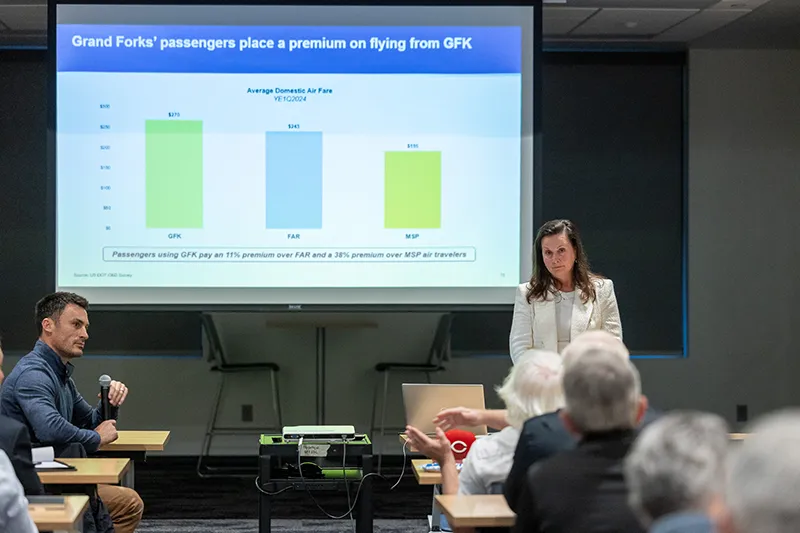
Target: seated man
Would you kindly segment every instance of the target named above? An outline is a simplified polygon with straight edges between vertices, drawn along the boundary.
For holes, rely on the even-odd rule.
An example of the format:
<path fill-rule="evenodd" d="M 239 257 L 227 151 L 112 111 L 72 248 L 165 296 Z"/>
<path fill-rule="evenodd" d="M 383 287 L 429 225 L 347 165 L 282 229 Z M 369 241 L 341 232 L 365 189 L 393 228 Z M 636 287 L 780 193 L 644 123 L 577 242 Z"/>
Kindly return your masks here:
<path fill-rule="evenodd" d="M 800 433 L 800 410 L 794 408 L 762 417 L 750 430 L 747 438 L 732 451 L 726 479 L 725 490 L 726 512 L 718 528 L 721 533 L 797 533 L 800 529 Z"/>
<path fill-rule="evenodd" d="M 26 425 L 34 442 L 54 447 L 59 454 L 70 446 L 80 445 L 88 452 L 94 452 L 102 445 L 117 440 L 116 420 L 103 420 L 99 409 L 91 407 L 78 392 L 71 377 L 74 368 L 71 361 L 82 356 L 85 343 L 88 338 L 88 302 L 79 295 L 61 292 L 46 296 L 36 304 L 36 321 L 40 337 L 32 352 L 22 358 L 9 375 L 0 392 L 0 412 Z M 142 518 L 143 504 L 138 494 L 131 489 L 100 484 L 96 492 L 108 509 L 117 533 L 132 533 Z M 109 393 L 109 402 L 116 410 L 124 401 L 128 392 L 123 383 L 112 381 Z"/>
<path fill-rule="evenodd" d="M 651 533 L 714 533 L 714 523 L 722 515 L 725 466 L 729 445 L 728 429 L 725 421 L 715 414 L 694 412 L 676 412 L 665 416 L 642 431 L 625 461 L 624 473 L 629 492 L 629 502 Z"/>
<path fill-rule="evenodd" d="M 553 412 L 563 406 L 563 395 L 560 382 L 562 369 L 561 356 L 556 353 L 534 350 L 530 350 L 523 355 L 511 369 L 498 393 L 506 406 L 505 417 L 509 424 L 501 431 L 476 440 L 464 461 L 460 477 L 457 473 L 454 456 L 450 444 L 441 428 L 437 428 L 437 437 L 432 439 L 410 425 L 407 430 L 410 445 L 438 462 L 441 467 L 443 494 L 489 494 L 493 485 L 504 482 L 510 469 L 521 427 L 526 419 L 548 412 Z"/>
<path fill-rule="evenodd" d="M 518 499 L 527 480 L 527 472 L 532 465 L 561 451 L 574 448 L 577 442 L 576 436 L 568 431 L 561 418 L 559 413 L 549 413 L 531 419 L 525 422 L 515 452 L 512 466 L 504 487 L 504 494 L 511 509 L 518 511 Z M 628 349 L 619 339 L 602 330 L 590 330 L 576 337 L 565 349 L 562 355 L 565 360 L 582 346 L 587 347 L 593 346 L 600 348 L 605 347 L 624 360 L 628 360 L 630 356 Z M 648 406 L 640 427 L 645 426 L 658 417 L 657 413 Z"/>
<path fill-rule="evenodd" d="M 0 415 L 0 449 L 6 454 L 12 465 L 16 476 L 22 485 L 26 495 L 43 495 L 44 491 L 33 464 L 31 454 L 31 444 L 27 429 L 24 425 L 8 417 Z M 0 343 L 0 386 L 4 378 L 2 367 L 4 356 Z"/>
<path fill-rule="evenodd" d="M 28 513 L 28 504 L 21 485 L 14 472 L 13 466 L 4 451 L 0 450 L 0 530 L 4 533 L 37 533 L 38 529 Z"/>
<path fill-rule="evenodd" d="M 586 343 L 565 354 L 563 385 L 566 404 L 560 415 L 566 428 L 579 438 L 575 449 L 563 451 L 531 467 L 517 505 L 517 518 L 514 530 L 521 533 L 592 533 L 597 532 L 640 533 L 644 531 L 628 504 L 622 465 L 635 436 L 634 430 L 646 410 L 647 400 L 641 394 L 639 373 L 631 362 L 606 346 L 599 346 Z"/>

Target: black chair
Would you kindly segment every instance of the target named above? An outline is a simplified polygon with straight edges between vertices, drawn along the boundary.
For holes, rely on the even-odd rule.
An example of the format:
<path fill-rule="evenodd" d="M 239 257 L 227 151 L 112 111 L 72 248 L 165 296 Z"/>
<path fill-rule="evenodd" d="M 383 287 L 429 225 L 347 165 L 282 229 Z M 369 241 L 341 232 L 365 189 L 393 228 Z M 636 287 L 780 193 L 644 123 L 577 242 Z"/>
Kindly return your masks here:
<path fill-rule="evenodd" d="M 279 384 L 277 377 L 279 367 L 276 363 L 267 362 L 232 364 L 227 362 L 220 338 L 211 315 L 203 313 L 201 317 L 202 325 L 207 339 L 209 352 L 209 359 L 212 364 L 210 371 L 220 373 L 219 384 L 205 435 L 201 453 L 198 459 L 197 468 L 197 474 L 201 477 L 235 477 L 255 475 L 255 464 L 252 468 L 232 467 L 208 467 L 206 460 L 209 455 L 214 435 L 221 435 L 260 434 L 270 430 L 282 431 L 283 423 L 280 403 Z M 217 427 L 216 425 L 227 377 L 232 374 L 241 373 L 253 374 L 261 372 L 269 373 L 272 395 L 272 407 L 275 417 L 276 425 L 264 428 L 225 427 Z"/>
<path fill-rule="evenodd" d="M 374 390 L 370 437 L 374 437 L 376 428 L 380 428 L 377 450 L 378 459 L 376 471 L 381 472 L 383 445 L 383 439 L 387 429 L 398 432 L 402 431 L 406 428 L 385 428 L 385 422 L 386 408 L 388 396 L 390 377 L 392 373 L 409 374 L 424 374 L 427 382 L 431 384 L 431 375 L 445 370 L 444 362 L 450 359 L 451 333 L 451 328 L 453 320 L 453 314 L 447 313 L 440 318 L 428 356 L 427 363 L 380 362 L 375 367 L 375 371 L 384 378 L 376 381 Z M 380 425 L 376 426 L 376 418 L 379 392 L 382 381 L 383 387 L 383 393 L 381 399 L 381 412 Z"/>

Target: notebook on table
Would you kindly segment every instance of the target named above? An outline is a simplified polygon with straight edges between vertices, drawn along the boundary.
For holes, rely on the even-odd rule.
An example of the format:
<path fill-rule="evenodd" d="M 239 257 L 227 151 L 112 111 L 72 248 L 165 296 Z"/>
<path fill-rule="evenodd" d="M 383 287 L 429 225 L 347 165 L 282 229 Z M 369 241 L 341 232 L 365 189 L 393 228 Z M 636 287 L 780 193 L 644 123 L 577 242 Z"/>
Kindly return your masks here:
<path fill-rule="evenodd" d="M 36 448 L 32 448 L 32 461 L 37 471 L 73 471 L 77 469 L 73 466 L 69 465 L 55 459 L 53 447 L 40 447 Z"/>

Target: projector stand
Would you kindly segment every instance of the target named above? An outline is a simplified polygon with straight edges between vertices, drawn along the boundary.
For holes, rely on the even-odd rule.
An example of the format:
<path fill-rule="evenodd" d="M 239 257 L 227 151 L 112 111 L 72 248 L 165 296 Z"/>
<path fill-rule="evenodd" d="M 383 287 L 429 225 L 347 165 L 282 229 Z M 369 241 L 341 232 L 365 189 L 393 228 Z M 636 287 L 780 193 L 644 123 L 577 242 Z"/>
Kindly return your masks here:
<path fill-rule="evenodd" d="M 273 499 L 278 498 L 283 491 L 297 491 L 313 493 L 337 492 L 344 503 L 348 502 L 345 495 L 348 488 L 353 498 L 357 498 L 354 511 L 356 533 L 373 533 L 372 467 L 373 463 L 372 444 L 366 434 L 346 443 L 340 441 L 321 444 L 304 444 L 298 454 L 298 443 L 285 441 L 281 435 L 260 435 L 257 484 L 259 488 L 258 501 L 259 533 L 271 533 Z M 323 505 L 339 513 L 342 507 L 341 503 L 335 506 Z M 302 478 L 297 469 L 309 466 Z M 310 512 L 322 514 L 316 507 L 310 506 Z"/>

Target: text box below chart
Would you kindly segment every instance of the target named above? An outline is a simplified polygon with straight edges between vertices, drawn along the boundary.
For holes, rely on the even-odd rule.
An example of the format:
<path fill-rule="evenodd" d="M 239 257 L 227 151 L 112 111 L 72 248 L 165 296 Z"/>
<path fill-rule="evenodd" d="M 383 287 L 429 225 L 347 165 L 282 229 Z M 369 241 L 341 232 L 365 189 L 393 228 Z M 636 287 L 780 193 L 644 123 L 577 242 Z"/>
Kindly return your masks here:
<path fill-rule="evenodd" d="M 125 262 L 137 261 L 150 262 L 228 262 L 232 263 L 263 262 L 445 262 L 470 262 L 476 260 L 476 250 L 472 247 L 431 247 L 399 248 L 320 248 L 274 249 L 242 248 L 130 247 L 108 247 L 103 250 L 104 261 L 112 262 L 116 261 Z"/>

